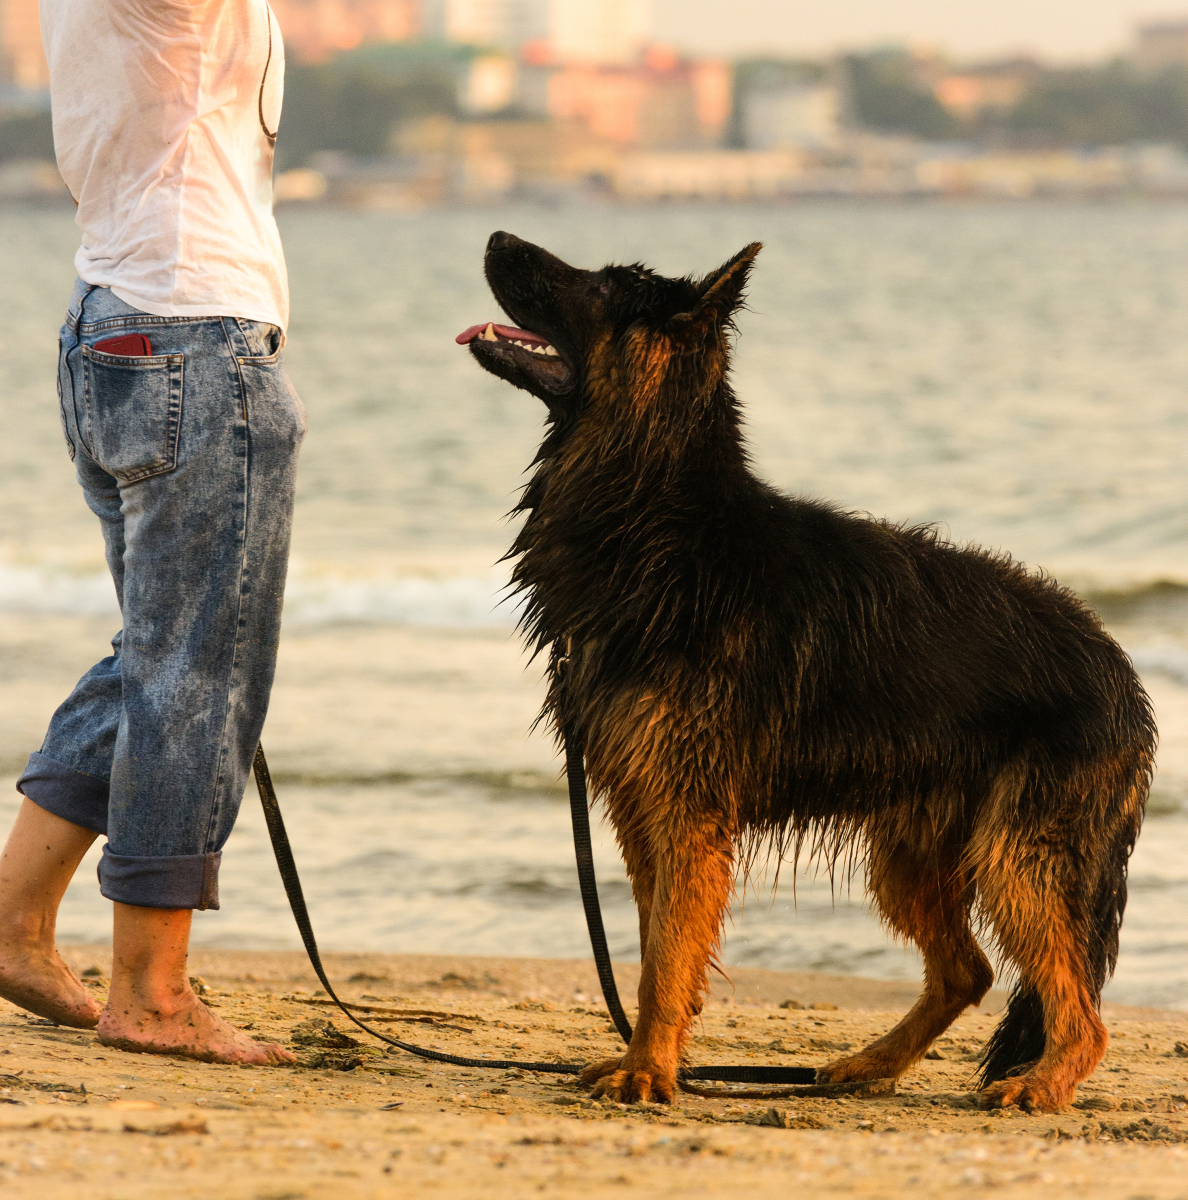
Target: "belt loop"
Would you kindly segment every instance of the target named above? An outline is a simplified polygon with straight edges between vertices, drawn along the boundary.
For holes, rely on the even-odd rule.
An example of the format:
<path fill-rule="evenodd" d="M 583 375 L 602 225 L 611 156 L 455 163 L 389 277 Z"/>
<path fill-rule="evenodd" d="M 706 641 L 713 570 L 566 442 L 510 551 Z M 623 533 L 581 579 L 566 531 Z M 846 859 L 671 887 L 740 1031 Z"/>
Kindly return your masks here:
<path fill-rule="evenodd" d="M 94 291 L 102 285 L 89 284 L 87 289 L 79 299 L 78 316 L 74 323 L 75 332 L 78 333 L 78 327 L 83 323 L 85 302 Z"/>
<path fill-rule="evenodd" d="M 90 295 L 101 285 L 90 284 L 87 290 L 80 299 L 79 308 L 79 312 L 80 324 L 82 321 L 85 304 Z"/>

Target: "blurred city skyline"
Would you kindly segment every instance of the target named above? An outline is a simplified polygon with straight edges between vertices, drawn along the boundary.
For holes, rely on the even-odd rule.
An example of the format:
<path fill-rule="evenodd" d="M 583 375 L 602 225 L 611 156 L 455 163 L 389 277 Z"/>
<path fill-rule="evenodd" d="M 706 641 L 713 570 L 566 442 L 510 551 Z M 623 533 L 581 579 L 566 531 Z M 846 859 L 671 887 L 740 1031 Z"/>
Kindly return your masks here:
<path fill-rule="evenodd" d="M 507 43 L 509 49 L 535 38 L 551 40 L 564 57 L 607 61 L 606 47 L 663 43 L 686 55 L 725 57 L 813 57 L 889 45 L 931 50 L 959 60 L 1025 55 L 1068 64 L 1124 55 L 1137 26 L 1185 21 L 1184 5 L 1148 0 L 1049 0 L 1041 6 L 1025 0 L 970 0 L 958 6 L 944 0 L 838 0 L 827 6 L 802 0 L 606 0 L 334 0 L 278 0 L 274 5 L 283 26 L 298 23 L 341 21 L 345 9 L 358 10 L 363 40 L 400 41 L 419 36 L 473 44 Z M 40 45 L 36 0 L 0 0 L 0 86 L 43 87 L 45 67 Z"/>
<path fill-rule="evenodd" d="M 398 211 L 445 203 L 491 203 L 504 198 L 739 201 L 831 196 L 915 196 L 1188 195 L 1188 11 L 1155 13 L 1127 0 L 1054 0 L 1038 14 L 1023 11 L 1022 0 L 979 0 L 960 9 L 931 0 L 890 0 L 879 6 L 847 0 L 828 8 L 763 0 L 737 0 L 728 7 L 698 0 L 506 0 L 270 0 L 287 51 L 285 110 L 276 147 L 276 199 Z M 0 198 L 66 195 L 54 165 L 47 68 L 40 40 L 37 0 L 0 0 Z"/>
<path fill-rule="evenodd" d="M 652 0 L 652 35 L 691 53 L 815 55 L 881 44 L 924 45 L 957 57 L 976 58 L 1025 53 L 1066 61 L 1090 60 L 1123 53 L 1136 25 L 1184 19 L 1184 5 L 1156 0 L 1047 0 L 1039 6 L 1031 0 L 966 0 L 961 5 L 945 0 L 834 0 L 829 5 L 799 0 Z"/>

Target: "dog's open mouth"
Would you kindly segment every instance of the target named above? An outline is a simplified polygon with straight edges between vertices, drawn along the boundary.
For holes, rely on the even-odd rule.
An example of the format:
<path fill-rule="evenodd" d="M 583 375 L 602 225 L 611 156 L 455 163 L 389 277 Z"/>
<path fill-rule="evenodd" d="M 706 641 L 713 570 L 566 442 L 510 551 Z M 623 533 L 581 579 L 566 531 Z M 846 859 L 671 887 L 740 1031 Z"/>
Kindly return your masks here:
<path fill-rule="evenodd" d="M 468 345 L 485 368 L 506 377 L 505 371 L 496 368 L 519 367 L 552 392 L 563 388 L 569 379 L 569 368 L 553 345 L 539 335 L 524 329 L 489 322 L 469 327 L 455 338 L 459 345 Z"/>
<path fill-rule="evenodd" d="M 533 353 L 551 357 L 558 356 L 555 348 L 540 336 L 525 330 L 488 322 L 484 325 L 474 325 L 457 336 L 456 342 L 463 345 L 468 344 L 478 338 L 488 342 L 498 343 L 503 342 L 520 347 Z"/>

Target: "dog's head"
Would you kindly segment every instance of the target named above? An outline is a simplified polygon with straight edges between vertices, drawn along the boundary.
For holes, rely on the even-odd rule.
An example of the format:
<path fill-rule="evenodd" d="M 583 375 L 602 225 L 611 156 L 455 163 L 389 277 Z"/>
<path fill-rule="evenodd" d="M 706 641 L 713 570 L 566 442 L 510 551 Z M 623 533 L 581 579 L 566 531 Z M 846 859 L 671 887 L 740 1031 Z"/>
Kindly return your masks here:
<path fill-rule="evenodd" d="M 662 395 L 666 377 L 695 375 L 699 392 L 725 373 L 730 325 L 741 303 L 748 274 L 761 244 L 753 243 L 703 279 L 663 277 L 644 267 L 610 265 L 596 272 L 575 268 L 540 247 L 504 232 L 495 232 L 488 241 L 484 270 L 492 292 L 514 325 L 490 323 L 473 326 L 458 336 L 483 368 L 544 400 L 554 416 L 577 414 L 595 393 Z"/>

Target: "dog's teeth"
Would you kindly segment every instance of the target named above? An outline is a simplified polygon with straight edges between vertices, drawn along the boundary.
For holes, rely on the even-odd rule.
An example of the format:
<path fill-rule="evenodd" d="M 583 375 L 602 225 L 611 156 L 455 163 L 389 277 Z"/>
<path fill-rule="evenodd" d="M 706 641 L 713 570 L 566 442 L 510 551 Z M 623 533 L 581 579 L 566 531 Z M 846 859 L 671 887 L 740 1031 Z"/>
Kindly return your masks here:
<path fill-rule="evenodd" d="M 493 323 L 488 323 L 482 334 L 482 339 L 484 340 L 494 342 L 499 340 L 494 330 Z"/>
<path fill-rule="evenodd" d="M 552 345 L 548 345 L 544 347 L 543 352 L 545 355 L 552 356 L 557 356 L 557 352 Z"/>

